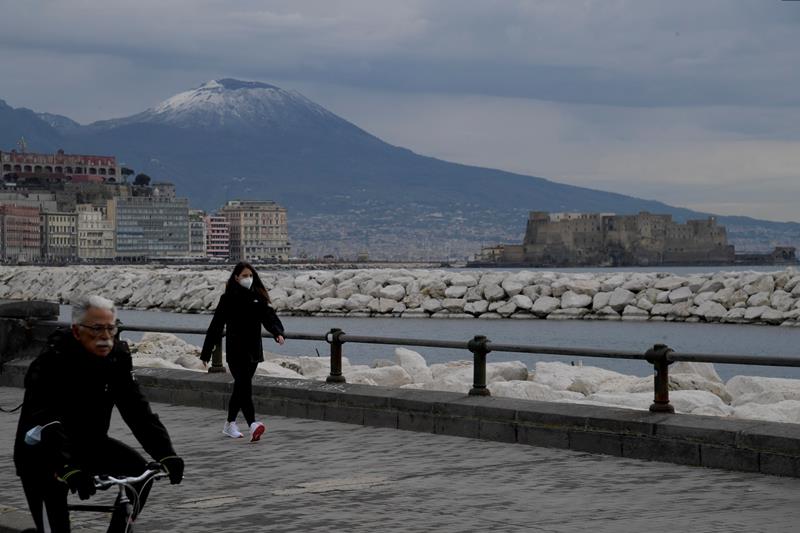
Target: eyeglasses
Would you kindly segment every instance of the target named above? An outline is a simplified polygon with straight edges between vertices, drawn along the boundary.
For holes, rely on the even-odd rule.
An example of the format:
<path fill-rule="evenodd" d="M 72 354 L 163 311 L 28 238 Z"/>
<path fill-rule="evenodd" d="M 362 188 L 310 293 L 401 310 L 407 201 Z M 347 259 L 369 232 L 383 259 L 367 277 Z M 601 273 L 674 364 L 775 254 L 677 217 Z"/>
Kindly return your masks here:
<path fill-rule="evenodd" d="M 81 327 L 86 328 L 89 332 L 91 336 L 96 337 L 100 337 L 103 332 L 107 333 L 112 337 L 116 335 L 118 330 L 117 325 L 97 325 L 77 324 Z"/>

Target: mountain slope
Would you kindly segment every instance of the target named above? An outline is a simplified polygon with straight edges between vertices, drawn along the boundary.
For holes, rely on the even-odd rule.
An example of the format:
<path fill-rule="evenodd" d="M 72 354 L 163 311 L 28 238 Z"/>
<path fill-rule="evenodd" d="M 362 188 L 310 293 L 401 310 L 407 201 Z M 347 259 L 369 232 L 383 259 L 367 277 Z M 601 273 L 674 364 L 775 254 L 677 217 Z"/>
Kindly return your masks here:
<path fill-rule="evenodd" d="M 23 108 L 12 108 L 4 101 L 0 99 L 0 149 L 8 151 L 17 148 L 17 144 L 23 137 L 29 146 L 46 151 L 54 150 L 61 141 L 61 134 L 49 124 L 37 116 L 33 111 Z"/>
<path fill-rule="evenodd" d="M 635 213 L 642 210 L 671 214 L 678 220 L 705 216 L 699 213 L 625 195 L 560 184 L 541 178 L 453 163 L 423 156 L 387 143 L 294 92 L 263 83 L 221 79 L 174 96 L 147 111 L 128 117 L 75 127 L 65 120 L 54 121 L 61 133 L 27 110 L 11 110 L 28 121 L 27 128 L 37 131 L 42 144 L 31 143 L 31 150 L 52 150 L 60 147 L 69 152 L 116 154 L 122 163 L 156 179 L 173 181 L 193 205 L 213 211 L 228 199 L 273 199 L 289 208 L 290 232 L 296 251 L 350 255 L 366 247 L 375 257 L 398 258 L 472 254 L 482 245 L 521 240 L 529 210 Z M 800 225 L 737 220 L 742 227 L 757 228 L 800 244 Z M 2 127 L 0 131 L 15 131 L 20 126 Z"/>

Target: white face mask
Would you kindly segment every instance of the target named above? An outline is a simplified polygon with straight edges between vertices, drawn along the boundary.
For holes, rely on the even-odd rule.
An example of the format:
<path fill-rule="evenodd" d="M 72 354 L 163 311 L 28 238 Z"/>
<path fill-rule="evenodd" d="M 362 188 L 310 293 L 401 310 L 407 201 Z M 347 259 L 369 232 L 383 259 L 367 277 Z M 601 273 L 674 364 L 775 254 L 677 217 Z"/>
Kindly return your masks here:
<path fill-rule="evenodd" d="M 252 288 L 251 287 L 253 282 L 253 278 L 251 277 L 243 277 L 239 278 L 239 284 L 245 288 L 248 289 Z"/>

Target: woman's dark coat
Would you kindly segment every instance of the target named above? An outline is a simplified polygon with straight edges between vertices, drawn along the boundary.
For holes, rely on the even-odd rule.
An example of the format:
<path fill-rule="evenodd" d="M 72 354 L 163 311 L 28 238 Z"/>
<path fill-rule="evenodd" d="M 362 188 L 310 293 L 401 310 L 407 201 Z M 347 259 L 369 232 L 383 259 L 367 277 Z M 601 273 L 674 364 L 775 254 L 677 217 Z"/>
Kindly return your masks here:
<path fill-rule="evenodd" d="M 261 326 L 276 337 L 284 333 L 283 325 L 274 310 L 263 296 L 256 292 L 234 283 L 230 285 L 220 299 L 212 320 L 208 328 L 200 359 L 206 362 L 210 361 L 213 350 L 222 340 L 223 327 L 226 333 L 225 337 L 226 359 L 229 363 L 241 363 L 260 362 L 264 360 L 262 347 Z"/>

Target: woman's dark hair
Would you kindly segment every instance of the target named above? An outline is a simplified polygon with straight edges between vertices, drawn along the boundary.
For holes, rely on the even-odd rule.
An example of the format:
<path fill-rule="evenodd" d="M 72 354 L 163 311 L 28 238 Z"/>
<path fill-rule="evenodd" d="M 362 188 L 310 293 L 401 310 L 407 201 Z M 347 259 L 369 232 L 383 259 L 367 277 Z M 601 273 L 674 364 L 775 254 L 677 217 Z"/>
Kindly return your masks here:
<path fill-rule="evenodd" d="M 251 288 L 253 290 L 264 298 L 267 303 L 272 303 L 268 293 L 255 268 L 250 264 L 246 262 L 238 262 L 235 266 L 226 284 L 226 288 L 225 292 L 229 292 L 239 285 L 235 278 L 245 269 L 249 269 L 253 275 L 253 282 Z"/>

